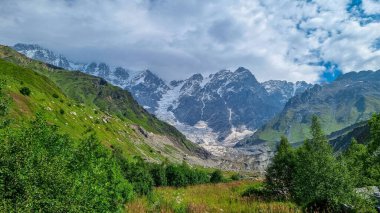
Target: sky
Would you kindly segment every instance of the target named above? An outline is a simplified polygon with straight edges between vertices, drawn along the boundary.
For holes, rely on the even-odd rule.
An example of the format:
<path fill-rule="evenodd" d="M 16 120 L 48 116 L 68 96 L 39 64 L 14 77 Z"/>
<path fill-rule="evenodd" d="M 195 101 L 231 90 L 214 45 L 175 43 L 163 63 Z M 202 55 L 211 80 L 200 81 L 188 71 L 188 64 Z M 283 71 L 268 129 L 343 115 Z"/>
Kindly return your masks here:
<path fill-rule="evenodd" d="M 363 70 L 380 70 L 380 0 L 226 0 L 49 0 L 0 0 L 0 44 L 13 45 L 17 43 L 28 43 L 37 44 L 62 54 L 75 61 L 82 62 L 104 62 L 136 70 L 149 69 L 166 80 L 182 79 L 196 73 L 209 74 L 224 69 L 234 70 L 242 66 L 250 69 L 259 81 L 278 79 L 291 81 L 304 80 L 310 82 L 332 81 L 342 73 Z"/>

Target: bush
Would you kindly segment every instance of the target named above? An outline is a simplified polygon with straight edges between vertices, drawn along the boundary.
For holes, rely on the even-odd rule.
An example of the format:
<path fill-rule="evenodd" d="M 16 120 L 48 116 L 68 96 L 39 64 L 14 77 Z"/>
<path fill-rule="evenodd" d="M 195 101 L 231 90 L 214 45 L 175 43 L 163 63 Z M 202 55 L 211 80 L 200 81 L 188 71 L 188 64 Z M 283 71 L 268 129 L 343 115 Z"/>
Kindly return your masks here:
<path fill-rule="evenodd" d="M 231 180 L 236 181 L 240 180 L 241 178 L 240 174 L 235 173 L 237 174 L 232 174 L 230 178 Z"/>
<path fill-rule="evenodd" d="M 251 186 L 245 190 L 244 191 L 242 194 L 243 197 L 255 197 L 261 199 L 269 199 L 271 194 L 267 189 L 267 188 L 262 185 L 262 184 L 259 184 Z"/>
<path fill-rule="evenodd" d="M 37 119 L 15 130 L 0 132 L 0 139 L 0 209 L 14 212 L 115 212 L 122 209 L 126 201 L 132 198 L 132 187 L 122 176 L 120 168 L 107 150 L 93 136 L 80 142 L 78 147 L 73 145 L 79 143 L 72 141 L 69 137 L 59 134 L 57 127 L 48 124 L 38 115 Z"/>
<path fill-rule="evenodd" d="M 26 96 L 30 96 L 31 92 L 31 90 L 27 87 L 23 87 L 19 90 L 22 95 Z"/>
<path fill-rule="evenodd" d="M 210 181 L 212 183 L 218 183 L 223 181 L 223 176 L 221 171 L 220 170 L 216 170 L 211 174 Z"/>
<path fill-rule="evenodd" d="M 61 115 L 64 115 L 65 113 L 66 112 L 62 109 L 59 110 L 59 111 Z"/>
<path fill-rule="evenodd" d="M 54 98 L 58 99 L 59 98 L 59 94 L 58 96 L 55 92 L 52 96 Z"/>
<path fill-rule="evenodd" d="M 150 170 L 150 172 L 152 176 L 154 184 L 154 186 L 166 186 L 167 184 L 166 169 L 164 164 L 152 164 Z"/>

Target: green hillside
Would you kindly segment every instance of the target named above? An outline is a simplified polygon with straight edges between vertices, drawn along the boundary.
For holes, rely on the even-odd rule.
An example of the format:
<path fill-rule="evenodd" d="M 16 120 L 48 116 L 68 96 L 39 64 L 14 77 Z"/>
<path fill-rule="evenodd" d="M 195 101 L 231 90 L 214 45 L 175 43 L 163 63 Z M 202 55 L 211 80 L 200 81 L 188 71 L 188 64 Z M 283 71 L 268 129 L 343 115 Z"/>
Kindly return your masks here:
<path fill-rule="evenodd" d="M 29 59 L 24 56 L 5 46 L 0 46 L 0 80 L 5 81 L 6 86 L 4 90 L 11 100 L 9 119 L 13 120 L 12 125 L 16 125 L 26 118 L 33 118 L 36 113 L 42 113 L 48 121 L 60 127 L 61 132 L 79 140 L 86 135 L 94 133 L 106 147 L 121 148 L 124 157 L 139 156 L 150 161 L 161 161 L 167 158 L 172 161 L 181 162 L 184 156 L 192 156 L 200 162 L 202 158 L 207 158 L 209 154 L 201 148 L 188 141 L 181 133 L 167 123 L 160 121 L 140 107 L 132 97 L 130 93 L 107 83 L 103 79 L 77 72 L 66 71 L 53 66 Z M 19 90 L 24 87 L 29 88 L 31 92 L 30 96 L 22 95 Z"/>
<path fill-rule="evenodd" d="M 323 85 L 318 85 L 290 99 L 282 112 L 256 132 L 255 135 L 248 139 L 245 143 L 256 143 L 260 141 L 266 141 L 273 145 L 280 140 L 281 135 L 286 135 L 291 143 L 299 143 L 304 141 L 304 139 L 310 137 L 310 133 L 308 129 L 313 115 L 317 115 L 320 119 L 324 132 L 328 135 L 332 133 L 343 129 L 360 122 L 368 120 L 373 113 L 380 112 L 380 71 L 363 71 L 358 73 L 354 72 L 345 74 L 332 83 Z"/>

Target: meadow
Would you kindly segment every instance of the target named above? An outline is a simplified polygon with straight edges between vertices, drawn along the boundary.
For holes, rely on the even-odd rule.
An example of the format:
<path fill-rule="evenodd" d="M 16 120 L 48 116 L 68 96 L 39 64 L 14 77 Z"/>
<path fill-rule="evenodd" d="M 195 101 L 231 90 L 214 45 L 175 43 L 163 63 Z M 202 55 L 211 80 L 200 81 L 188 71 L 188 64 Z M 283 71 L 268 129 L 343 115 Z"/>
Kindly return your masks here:
<path fill-rule="evenodd" d="M 301 209 L 295 204 L 290 202 L 268 201 L 256 196 L 243 196 L 243 194 L 249 187 L 258 187 L 262 185 L 262 181 L 252 180 L 242 180 L 224 183 L 212 184 L 204 184 L 178 188 L 172 187 L 157 187 L 150 196 L 144 196 L 136 199 L 126 205 L 125 212 L 129 213 L 158 212 L 182 213 L 183 212 L 193 213 L 214 212 L 234 212 L 238 213 L 249 212 L 269 212 L 273 213 L 278 212 L 301 212 Z"/>

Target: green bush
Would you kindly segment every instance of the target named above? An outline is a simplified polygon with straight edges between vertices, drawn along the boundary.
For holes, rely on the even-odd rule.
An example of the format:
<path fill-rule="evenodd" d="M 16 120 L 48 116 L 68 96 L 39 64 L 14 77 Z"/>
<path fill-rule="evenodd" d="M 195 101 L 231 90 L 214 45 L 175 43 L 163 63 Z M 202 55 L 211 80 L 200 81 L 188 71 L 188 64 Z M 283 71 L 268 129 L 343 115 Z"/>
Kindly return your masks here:
<path fill-rule="evenodd" d="M 126 201 L 132 199 L 132 186 L 123 177 L 119 166 L 109 153 L 93 136 L 80 142 L 78 147 L 68 136 L 60 135 L 57 127 L 48 124 L 38 115 L 37 119 L 17 129 L 0 132 L 0 209 L 9 212 L 115 212 L 122 209 Z"/>
<path fill-rule="evenodd" d="M 223 176 L 221 171 L 220 170 L 216 170 L 211 174 L 210 181 L 212 183 L 218 183 L 223 181 Z"/>
<path fill-rule="evenodd" d="M 26 96 L 30 96 L 31 92 L 31 90 L 27 87 L 23 87 L 19 90 L 22 95 Z"/>
<path fill-rule="evenodd" d="M 261 199 L 269 199 L 270 197 L 270 193 L 267 188 L 260 184 L 259 184 L 248 187 L 246 190 L 243 191 L 242 196 L 245 197 L 253 197 Z"/>
<path fill-rule="evenodd" d="M 58 99 L 59 98 L 59 94 L 58 96 L 55 92 L 52 96 L 54 98 Z"/>
<path fill-rule="evenodd" d="M 62 109 L 59 110 L 59 111 L 61 115 L 64 115 L 65 113 L 66 112 Z"/>
<path fill-rule="evenodd" d="M 167 184 L 166 170 L 166 166 L 163 164 L 152 164 L 150 170 L 150 172 L 152 176 L 154 184 L 154 186 L 166 186 Z"/>
<path fill-rule="evenodd" d="M 241 179 L 241 175 L 237 173 L 233 174 L 232 174 L 230 178 L 232 181 L 237 181 Z"/>

